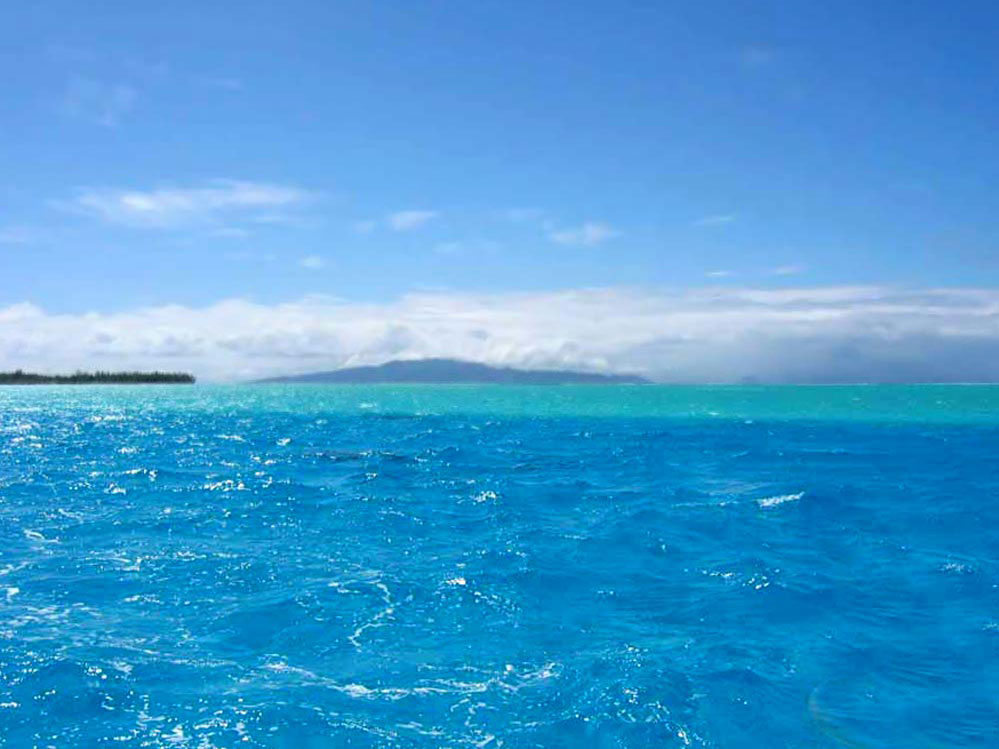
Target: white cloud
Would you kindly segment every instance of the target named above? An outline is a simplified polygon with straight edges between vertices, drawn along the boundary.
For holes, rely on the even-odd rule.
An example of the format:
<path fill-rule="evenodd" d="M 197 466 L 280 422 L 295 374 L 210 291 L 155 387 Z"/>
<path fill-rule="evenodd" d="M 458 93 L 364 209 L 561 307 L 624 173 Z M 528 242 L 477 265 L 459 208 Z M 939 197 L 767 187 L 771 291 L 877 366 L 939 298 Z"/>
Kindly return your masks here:
<path fill-rule="evenodd" d="M 716 226 L 723 225 L 735 222 L 738 218 L 736 214 L 716 214 L 703 217 L 694 221 L 693 226 Z"/>
<path fill-rule="evenodd" d="M 438 216 L 438 212 L 430 210 L 407 210 L 394 213 L 387 217 L 388 224 L 394 231 L 406 231 L 416 229 L 421 227 Z"/>
<path fill-rule="evenodd" d="M 764 381 L 999 380 L 999 289 L 907 289 L 841 286 L 791 289 L 715 288 L 679 290 L 591 289 L 558 292 L 493 294 L 425 293 L 408 295 L 390 303 L 351 303 L 320 297 L 269 306 L 234 299 L 199 308 L 174 305 L 104 314 L 50 314 L 26 302 L 0 309 L 0 367 L 54 371 L 81 368 L 162 368 L 191 370 L 205 379 L 232 380 L 405 358 L 440 356 L 529 368 L 568 367 L 602 371 L 638 371 L 669 382 L 736 382 L 749 377 Z"/>
<path fill-rule="evenodd" d="M 83 77 L 76 77 L 71 80 L 62 96 L 59 106 L 63 114 L 107 127 L 115 127 L 134 107 L 138 95 L 136 89 L 130 85 L 122 83 L 111 83 Z"/>
<path fill-rule="evenodd" d="M 326 264 L 324 259 L 317 255 L 311 255 L 304 257 L 299 261 L 299 265 L 304 268 L 317 270 L 324 268 Z"/>
<path fill-rule="evenodd" d="M 358 234 L 365 235 L 370 234 L 380 227 L 384 227 L 398 232 L 415 230 L 422 227 L 439 216 L 439 212 L 430 210 L 406 210 L 388 214 L 382 221 L 373 219 L 356 221 L 353 224 L 353 230 Z"/>
<path fill-rule="evenodd" d="M 706 272 L 705 276 L 712 278 L 720 278 L 729 277 L 733 275 L 732 271 L 726 270 L 714 270 Z"/>
<path fill-rule="evenodd" d="M 160 188 L 144 190 L 85 188 L 80 190 L 73 200 L 59 205 L 108 223 L 147 228 L 176 228 L 213 223 L 218 221 L 244 219 L 257 222 L 273 221 L 275 209 L 292 209 L 306 204 L 313 196 L 305 190 L 292 186 L 235 180 L 215 180 L 200 186 Z"/>
<path fill-rule="evenodd" d="M 548 235 L 552 241 L 561 244 L 579 246 L 596 246 L 607 240 L 620 236 L 621 232 L 604 223 L 594 222 L 586 222 L 578 227 L 553 231 Z"/>
<path fill-rule="evenodd" d="M 793 264 L 789 264 L 776 267 L 772 271 L 773 275 L 784 276 L 797 275 L 805 271 L 804 266 Z"/>

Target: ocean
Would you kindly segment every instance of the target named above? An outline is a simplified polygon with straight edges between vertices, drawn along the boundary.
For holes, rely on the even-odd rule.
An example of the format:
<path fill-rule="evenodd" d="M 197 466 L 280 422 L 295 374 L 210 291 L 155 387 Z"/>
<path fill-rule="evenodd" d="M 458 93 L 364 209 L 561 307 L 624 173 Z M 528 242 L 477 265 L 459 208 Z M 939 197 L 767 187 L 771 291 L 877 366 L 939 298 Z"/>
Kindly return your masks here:
<path fill-rule="evenodd" d="M 0 746 L 13 747 L 726 747 L 999 747 L 999 386 L 712 387 L 280 386 L 0 387 Z"/>

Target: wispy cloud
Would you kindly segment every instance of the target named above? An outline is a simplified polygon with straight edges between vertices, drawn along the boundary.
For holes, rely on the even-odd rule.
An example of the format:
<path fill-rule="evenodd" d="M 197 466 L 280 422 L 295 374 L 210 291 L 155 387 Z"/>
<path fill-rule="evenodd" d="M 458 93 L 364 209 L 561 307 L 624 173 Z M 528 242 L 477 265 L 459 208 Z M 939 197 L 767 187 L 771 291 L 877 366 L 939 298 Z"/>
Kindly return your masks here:
<path fill-rule="evenodd" d="M 13 226 L 0 227 L 0 245 L 27 245 L 35 243 L 43 236 L 43 232 L 35 228 L 27 226 Z"/>
<path fill-rule="evenodd" d="M 549 233 L 549 238 L 555 243 L 573 246 L 596 246 L 606 241 L 620 236 L 621 232 L 607 224 L 598 222 L 585 222 L 579 227 L 556 230 Z"/>
<path fill-rule="evenodd" d="M 291 209 L 303 206 L 314 197 L 310 192 L 293 186 L 234 180 L 216 180 L 199 186 L 160 188 L 145 190 L 82 188 L 73 199 L 58 205 L 107 223 L 134 227 L 168 229 L 239 220 L 266 221 L 274 219 L 274 209 Z"/>
<path fill-rule="evenodd" d="M 722 278 L 729 277 L 733 275 L 732 271 L 720 269 L 706 272 L 706 276 L 710 278 Z"/>
<path fill-rule="evenodd" d="M 129 84 L 118 82 L 109 82 L 78 76 L 71 79 L 59 102 L 59 108 L 65 115 L 106 127 L 116 127 L 122 119 L 133 110 L 138 96 L 136 89 Z"/>
<path fill-rule="evenodd" d="M 326 264 L 325 260 L 319 255 L 309 255 L 299 260 L 299 265 L 304 268 L 314 270 L 316 270 L 324 268 Z"/>
<path fill-rule="evenodd" d="M 715 214 L 711 215 L 705 216 L 694 221 L 692 225 L 701 227 L 714 226 L 718 226 L 728 224 L 735 222 L 738 218 L 736 214 Z"/>
<path fill-rule="evenodd" d="M 358 234 L 367 235 L 380 228 L 385 228 L 398 232 L 412 231 L 422 227 L 441 216 L 439 211 L 410 209 L 391 213 L 381 219 L 371 219 L 355 221 L 352 229 Z"/>
<path fill-rule="evenodd" d="M 515 208 L 507 210 L 504 216 L 510 221 L 516 223 L 522 223 L 532 221 L 538 221 L 542 219 L 546 216 L 546 212 L 542 209 L 534 208 Z"/>
<path fill-rule="evenodd" d="M 0 308 L 0 368 L 71 370 L 75 368 L 186 368 L 208 379 L 237 379 L 407 358 L 440 356 L 529 368 L 571 367 L 598 371 L 637 371 L 665 381 L 692 382 L 739 381 L 744 378 L 782 382 L 999 380 L 999 332 L 995 325 L 999 289 L 903 289 L 879 286 L 766 289 L 713 286 L 705 289 L 667 290 L 616 288 L 534 293 L 480 294 L 444 292 L 413 294 L 385 303 L 349 303 L 317 297 L 269 306 L 233 299 L 202 307 L 172 305 L 110 313 L 51 314 L 27 302 Z"/>
<path fill-rule="evenodd" d="M 447 241 L 436 244 L 433 248 L 434 252 L 441 255 L 452 255 L 475 254 L 480 257 L 484 255 L 498 252 L 503 249 L 504 244 L 494 240 L 472 237 L 460 241 L 456 240 Z"/>
<path fill-rule="evenodd" d="M 755 44 L 743 47 L 740 53 L 740 59 L 743 66 L 750 69 L 763 67 L 773 62 L 776 56 L 776 51 L 772 46 L 761 44 Z"/>
<path fill-rule="evenodd" d="M 169 77 L 170 73 L 170 67 L 168 63 L 162 60 L 154 60 L 128 55 L 122 58 L 120 62 L 121 68 L 131 79 L 146 83 L 161 81 Z"/>
<path fill-rule="evenodd" d="M 793 264 L 788 264 L 776 267 L 772 271 L 773 275 L 786 276 L 796 275 L 804 272 L 804 266 Z"/>
<path fill-rule="evenodd" d="M 459 255 L 465 248 L 464 243 L 457 241 L 450 241 L 436 244 L 433 249 L 435 253 L 443 255 Z"/>
<path fill-rule="evenodd" d="M 195 79 L 199 83 L 207 87 L 230 92 L 241 92 L 245 90 L 245 86 L 243 80 L 235 77 L 215 76 L 201 76 Z"/>
<path fill-rule="evenodd" d="M 56 42 L 45 45 L 44 50 L 45 55 L 51 60 L 58 63 L 66 63 L 76 65 L 93 63 L 98 56 L 93 49 L 76 45 Z"/>
<path fill-rule="evenodd" d="M 244 228 L 231 226 L 221 226 L 208 231 L 209 236 L 230 239 L 243 239 L 251 236 L 252 232 Z"/>
<path fill-rule="evenodd" d="M 407 231 L 418 229 L 439 216 L 438 211 L 428 210 L 405 210 L 390 214 L 387 218 L 388 226 L 396 231 Z"/>

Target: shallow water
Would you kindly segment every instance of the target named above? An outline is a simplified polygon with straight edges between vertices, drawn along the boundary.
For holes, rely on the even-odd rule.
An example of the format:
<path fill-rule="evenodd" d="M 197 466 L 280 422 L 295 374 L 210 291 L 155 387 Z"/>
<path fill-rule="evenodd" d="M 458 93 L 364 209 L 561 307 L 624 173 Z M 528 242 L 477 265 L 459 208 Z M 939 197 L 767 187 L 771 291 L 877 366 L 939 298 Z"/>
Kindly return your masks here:
<path fill-rule="evenodd" d="M 464 746 L 945 747 L 999 745 L 999 388 L 971 386 L 783 388 L 198 386 L 158 387 L 0 388 L 0 736 L 8 747 L 192 747 Z"/>

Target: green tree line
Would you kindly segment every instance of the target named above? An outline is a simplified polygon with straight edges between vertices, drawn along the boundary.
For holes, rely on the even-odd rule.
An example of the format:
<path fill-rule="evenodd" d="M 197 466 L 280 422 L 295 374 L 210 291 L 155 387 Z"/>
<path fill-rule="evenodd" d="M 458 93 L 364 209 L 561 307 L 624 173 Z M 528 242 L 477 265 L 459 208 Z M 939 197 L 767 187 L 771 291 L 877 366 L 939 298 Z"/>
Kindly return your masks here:
<path fill-rule="evenodd" d="M 148 372 L 133 371 L 127 372 L 116 372 L 104 371 L 86 372 L 78 371 L 69 375 L 50 375 L 29 373 L 19 369 L 11 372 L 0 372 L 0 384 L 147 384 L 151 383 L 162 384 L 190 384 L 195 382 L 195 377 L 189 373 L 156 371 Z"/>

